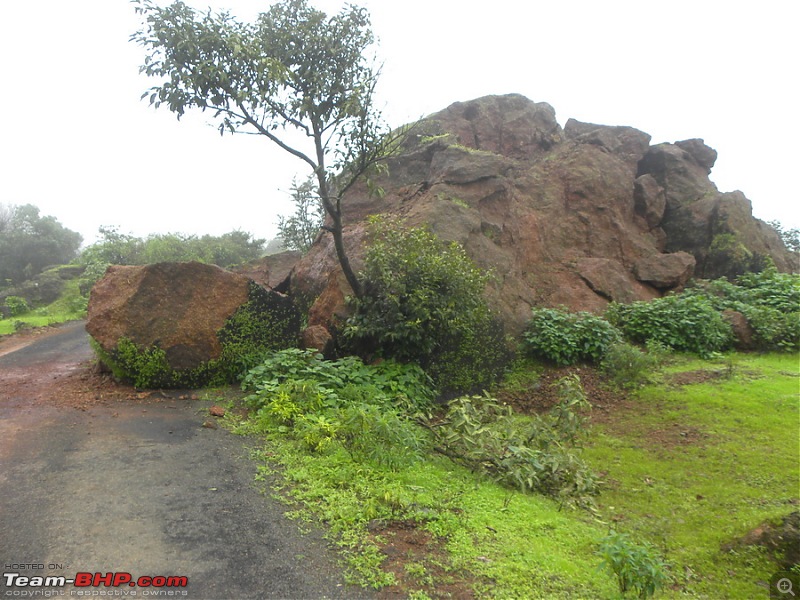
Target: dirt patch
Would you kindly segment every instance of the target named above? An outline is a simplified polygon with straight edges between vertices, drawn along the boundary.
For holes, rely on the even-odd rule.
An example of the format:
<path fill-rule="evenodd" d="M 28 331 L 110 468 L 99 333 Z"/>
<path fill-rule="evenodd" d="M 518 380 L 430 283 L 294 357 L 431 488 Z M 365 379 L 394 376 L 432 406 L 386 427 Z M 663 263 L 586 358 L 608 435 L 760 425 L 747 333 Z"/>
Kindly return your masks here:
<path fill-rule="evenodd" d="M 659 429 L 651 429 L 647 431 L 647 435 L 652 445 L 657 446 L 663 449 L 672 449 L 683 446 L 694 446 L 701 445 L 711 436 L 699 429 L 683 423 L 675 422 L 667 427 Z"/>
<path fill-rule="evenodd" d="M 678 421 L 657 429 L 652 429 L 638 422 L 637 416 L 660 410 L 658 403 L 642 403 L 633 398 L 627 391 L 613 387 L 600 370 L 587 366 L 573 366 L 550 369 L 541 374 L 537 382 L 524 390 L 497 394 L 499 399 L 509 404 L 518 412 L 525 414 L 539 414 L 549 411 L 559 400 L 558 381 L 564 377 L 575 375 L 579 376 L 587 398 L 593 407 L 586 414 L 591 425 L 604 425 L 609 431 L 625 435 L 637 431 L 648 447 L 658 451 L 669 451 L 684 447 L 703 445 L 710 436 L 704 431 L 685 422 Z M 670 384 L 676 386 L 718 380 L 728 377 L 728 370 L 715 371 L 700 370 L 670 375 Z"/>
<path fill-rule="evenodd" d="M 406 520 L 383 524 L 372 528 L 373 532 L 372 538 L 386 558 L 382 566 L 382 570 L 394 574 L 398 584 L 382 589 L 376 597 L 385 599 L 406 598 L 411 591 L 422 590 L 432 598 L 455 598 L 467 600 L 475 597 L 473 586 L 476 576 L 466 573 L 454 572 L 447 569 L 448 555 L 444 541 L 436 538 L 429 532 L 420 528 L 418 523 Z"/>
<path fill-rule="evenodd" d="M 133 402 L 162 401 L 166 399 L 188 399 L 197 400 L 198 396 L 193 391 L 179 390 L 138 390 L 132 386 L 115 380 L 112 376 L 98 373 L 95 368 L 93 360 L 76 364 L 54 365 L 48 370 L 26 371 L 12 369 L 4 375 L 3 380 L 0 384 L 0 395 L 10 398 L 26 395 L 25 406 L 38 406 L 45 405 L 63 408 L 70 407 L 81 410 L 113 402 Z"/>
<path fill-rule="evenodd" d="M 735 551 L 744 546 L 755 545 L 762 546 L 774 556 L 781 564 L 781 568 L 789 570 L 800 564 L 800 511 L 793 511 L 778 523 L 766 522 L 743 536 L 722 546 L 724 552 Z"/>
<path fill-rule="evenodd" d="M 705 383 L 730 378 L 732 373 L 728 370 L 706 370 L 702 369 L 692 371 L 682 372 L 671 374 L 666 377 L 666 383 L 671 386 L 681 386 Z"/>
<path fill-rule="evenodd" d="M 68 345 L 40 352 L 23 361 L 12 360 L 16 353 L 30 353 L 27 347 L 36 342 L 46 342 L 59 336 L 64 337 L 64 330 L 72 330 L 65 335 L 86 339 L 81 322 L 66 325 L 26 330 L 0 339 L 0 357 L 4 357 L 0 382 L 0 396 L 3 400 L 2 408 L 35 407 L 73 408 L 83 410 L 112 402 L 162 402 L 166 400 L 198 400 L 197 392 L 192 390 L 139 390 L 129 384 L 115 380 L 110 374 L 99 370 L 86 343 L 81 341 L 80 347 Z"/>
<path fill-rule="evenodd" d="M 579 377 L 586 397 L 592 406 L 590 414 L 592 422 L 603 422 L 610 413 L 626 407 L 631 403 L 626 391 L 613 388 L 599 370 L 586 366 L 571 366 L 549 369 L 541 374 L 536 383 L 523 390 L 515 391 L 503 391 L 498 394 L 498 399 L 510 405 L 518 412 L 524 414 L 542 414 L 553 408 L 559 401 L 558 381 L 565 377 L 575 375 Z"/>

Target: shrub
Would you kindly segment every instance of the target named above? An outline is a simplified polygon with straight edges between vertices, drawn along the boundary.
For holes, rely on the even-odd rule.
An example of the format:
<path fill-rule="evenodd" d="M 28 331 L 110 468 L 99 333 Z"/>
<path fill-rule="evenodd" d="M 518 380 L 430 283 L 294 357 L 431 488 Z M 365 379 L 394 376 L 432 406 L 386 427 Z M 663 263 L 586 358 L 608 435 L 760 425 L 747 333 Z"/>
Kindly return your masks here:
<path fill-rule="evenodd" d="M 21 315 L 29 311 L 30 307 L 28 303 L 24 298 L 17 296 L 9 296 L 5 298 L 5 306 L 8 308 L 10 316 L 16 316 Z"/>
<path fill-rule="evenodd" d="M 607 320 L 586 312 L 571 313 L 564 310 L 545 308 L 532 310 L 532 318 L 523 336 L 524 347 L 528 353 L 550 361 L 558 365 L 570 365 L 582 361 L 599 362 L 611 344 L 620 339 L 619 333 Z"/>
<path fill-rule="evenodd" d="M 248 373 L 243 382 L 243 387 L 254 391 L 245 401 L 256 409 L 261 422 L 293 437 L 313 452 L 324 452 L 336 447 L 344 448 L 355 462 L 370 462 L 393 470 L 414 463 L 427 448 L 428 440 L 423 429 L 413 422 L 430 408 L 433 396 L 427 377 L 419 366 L 385 361 L 377 365 L 365 365 L 359 358 L 347 357 L 334 361 L 325 361 L 320 354 L 309 350 L 288 349 L 273 354 Z"/>
<path fill-rule="evenodd" d="M 286 385 L 296 385 L 300 382 L 311 383 L 327 398 L 324 405 L 329 408 L 344 406 L 349 401 L 361 401 L 400 407 L 409 414 L 428 410 L 432 403 L 434 395 L 429 378 L 418 365 L 403 364 L 388 360 L 375 365 L 366 365 L 358 357 L 346 357 L 333 361 L 327 361 L 315 350 L 290 348 L 271 353 L 260 364 L 249 371 L 242 381 L 242 388 L 254 392 L 245 399 L 251 407 L 259 408 L 271 403 L 274 395 Z"/>
<path fill-rule="evenodd" d="M 420 460 L 428 446 L 424 431 L 395 410 L 364 403 L 351 403 L 337 412 L 336 416 L 339 423 L 337 436 L 353 459 L 358 462 L 370 462 L 391 469 L 397 469 L 408 466 Z"/>
<path fill-rule="evenodd" d="M 432 427 L 437 450 L 477 471 L 482 471 L 501 484 L 527 492 L 537 492 L 582 505 L 591 505 L 598 488 L 596 478 L 577 454 L 575 446 L 584 432 L 584 419 L 575 411 L 588 406 L 577 376 L 560 381 L 561 400 L 548 415 L 523 418 L 514 414 L 511 408 L 486 395 L 456 398 L 450 402 L 443 420 Z"/>
<path fill-rule="evenodd" d="M 406 228 L 401 221 L 375 217 L 371 222 L 371 242 L 365 257 L 363 296 L 352 301 L 353 314 L 346 324 L 344 335 L 353 350 L 362 355 L 377 355 L 405 362 L 416 362 L 429 372 L 440 390 L 466 391 L 487 386 L 500 376 L 510 356 L 506 349 L 502 327 L 494 319 L 482 294 L 489 276 L 477 268 L 458 243 L 445 244 L 426 228 Z"/>
<path fill-rule="evenodd" d="M 656 591 L 664 587 L 669 580 L 666 570 L 666 565 L 652 546 L 647 544 L 641 545 L 634 544 L 626 534 L 612 532 L 601 541 L 598 553 L 602 559 L 601 567 L 609 571 L 615 576 L 621 593 L 634 592 L 640 599 L 646 599 L 654 595 Z"/>
<path fill-rule="evenodd" d="M 129 380 L 138 388 L 160 387 L 164 384 L 171 382 L 173 378 L 173 371 L 167 362 L 165 352 L 159 348 L 141 349 L 131 339 L 124 338 L 119 341 L 115 350 L 109 353 L 103 350 L 94 339 L 90 339 L 91 344 L 100 361 L 109 367 L 116 378 L 120 379 Z"/>
<path fill-rule="evenodd" d="M 636 347 L 626 342 L 616 342 L 609 347 L 600 365 L 602 369 L 615 385 L 622 388 L 633 388 L 648 382 L 648 376 L 658 364 L 657 353 L 644 353 Z"/>
<path fill-rule="evenodd" d="M 612 303 L 607 310 L 606 315 L 610 322 L 620 329 L 628 340 L 639 343 L 655 340 L 675 350 L 691 352 L 706 358 L 715 352 L 729 348 L 732 342 L 732 332 L 730 326 L 707 298 L 694 295 L 670 295 L 647 302 L 641 301 L 625 305 L 616 303 Z"/>
<path fill-rule="evenodd" d="M 772 350 L 795 351 L 800 349 L 800 311 L 786 313 L 766 306 L 740 305 L 739 310 L 747 320 L 754 333 L 754 341 L 757 348 L 763 350 Z"/>
<path fill-rule="evenodd" d="M 754 333 L 754 342 L 759 350 L 795 350 L 800 348 L 800 275 L 781 273 L 771 264 L 760 273 L 747 273 L 739 277 L 735 284 L 723 279 L 699 283 L 684 292 L 684 296 L 696 296 L 704 298 L 720 311 L 728 309 L 740 312 L 744 315 Z"/>

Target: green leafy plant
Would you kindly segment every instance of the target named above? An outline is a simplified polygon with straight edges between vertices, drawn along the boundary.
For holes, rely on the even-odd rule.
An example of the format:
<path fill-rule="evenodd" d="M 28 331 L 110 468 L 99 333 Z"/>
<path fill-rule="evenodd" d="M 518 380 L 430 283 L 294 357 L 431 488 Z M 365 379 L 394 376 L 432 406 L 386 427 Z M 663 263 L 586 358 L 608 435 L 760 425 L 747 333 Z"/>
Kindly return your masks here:
<path fill-rule="evenodd" d="M 377 355 L 405 362 L 417 362 L 430 374 L 441 392 L 462 392 L 485 387 L 498 378 L 509 358 L 502 328 L 492 315 L 483 294 L 489 276 L 477 268 L 458 243 L 445 244 L 426 228 L 407 228 L 402 221 L 384 218 L 373 218 L 370 222 L 371 242 L 365 257 L 363 295 L 352 302 L 353 314 L 342 333 L 356 352 L 365 355 Z"/>
<path fill-rule="evenodd" d="M 606 313 L 608 320 L 622 331 L 626 338 L 637 343 L 644 343 L 650 340 L 655 340 L 675 350 L 691 352 L 706 357 L 730 347 L 732 343 L 732 332 L 730 326 L 707 298 L 696 295 L 670 295 L 647 302 L 641 301 L 625 305 L 617 303 L 610 304 Z"/>
<path fill-rule="evenodd" d="M 337 436 L 353 459 L 358 462 L 370 462 L 394 470 L 408 466 L 420 460 L 428 448 L 428 441 L 423 429 L 391 408 L 362 403 L 355 404 L 351 403 L 341 409 L 338 414 L 340 426 L 337 431 Z"/>
<path fill-rule="evenodd" d="M 243 386 L 254 391 L 246 400 L 253 407 L 264 425 L 272 424 L 280 433 L 286 433 L 299 440 L 311 451 L 324 452 L 338 446 L 346 450 L 354 462 L 368 462 L 391 469 L 404 467 L 420 459 L 428 445 L 427 435 L 413 420 L 427 413 L 433 396 L 425 375 L 418 366 L 401 364 L 385 361 L 377 365 L 365 365 L 359 358 L 347 357 L 334 361 L 326 361 L 318 354 L 309 350 L 288 349 L 274 354 L 248 373 Z"/>
<path fill-rule="evenodd" d="M 602 560 L 601 567 L 613 574 L 617 581 L 621 593 L 626 594 L 630 592 L 635 593 L 638 598 L 643 599 L 652 597 L 658 590 L 663 588 L 669 581 L 666 564 L 650 544 L 634 544 L 627 535 L 622 533 L 612 532 L 601 541 L 598 553 Z"/>
<path fill-rule="evenodd" d="M 457 398 L 449 402 L 447 411 L 441 421 L 431 424 L 436 449 L 443 454 L 491 477 L 500 484 L 527 492 L 536 492 L 558 498 L 563 501 L 591 507 L 592 498 L 598 491 L 597 479 L 576 453 L 576 445 L 585 432 L 584 419 L 576 411 L 589 407 L 578 378 L 563 379 L 559 384 L 561 400 L 549 415 L 524 418 L 516 415 L 510 407 L 487 395 Z"/>
<path fill-rule="evenodd" d="M 9 296 L 5 298 L 5 305 L 8 309 L 11 316 L 18 316 L 29 311 L 30 307 L 28 303 L 24 298 L 17 296 Z"/>
<path fill-rule="evenodd" d="M 272 402 L 272 397 L 283 385 L 293 381 L 313 382 L 322 395 L 328 399 L 328 408 L 344 406 L 352 396 L 362 394 L 361 400 L 402 407 L 410 414 L 428 410 L 432 404 L 434 396 L 430 380 L 418 365 L 402 364 L 387 360 L 374 365 L 366 365 L 358 357 L 346 357 L 333 361 L 327 361 L 316 350 L 289 348 L 268 354 L 261 363 L 249 371 L 242 381 L 243 389 L 253 392 L 245 399 L 249 406 L 259 408 Z"/>
<path fill-rule="evenodd" d="M 539 308 L 532 311 L 532 318 L 523 336 L 523 347 L 529 354 L 543 358 L 559 365 L 570 365 L 582 361 L 599 362 L 611 344 L 620 339 L 620 334 L 609 322 L 602 318 L 586 312 L 571 313 L 565 310 L 545 308 Z"/>
<path fill-rule="evenodd" d="M 800 275 L 781 273 L 770 263 L 760 272 L 741 275 L 734 283 L 724 279 L 720 279 L 708 282 L 696 282 L 695 286 L 683 293 L 688 296 L 699 296 L 707 299 L 718 311 L 731 310 L 740 312 L 746 319 L 753 332 L 753 341 L 758 349 L 792 351 L 800 348 Z"/>
<path fill-rule="evenodd" d="M 130 339 L 122 338 L 112 353 L 107 353 L 96 343 L 91 344 L 100 358 L 112 371 L 117 378 L 131 381 L 137 388 L 159 387 L 173 380 L 173 370 L 168 364 L 165 352 L 159 348 L 140 348 Z"/>
<path fill-rule="evenodd" d="M 633 388 L 641 386 L 649 381 L 649 377 L 659 364 L 658 355 L 658 350 L 651 352 L 643 352 L 638 348 L 626 342 L 621 341 L 611 345 L 607 350 L 600 364 L 601 370 L 609 377 L 613 384 L 621 388 Z"/>

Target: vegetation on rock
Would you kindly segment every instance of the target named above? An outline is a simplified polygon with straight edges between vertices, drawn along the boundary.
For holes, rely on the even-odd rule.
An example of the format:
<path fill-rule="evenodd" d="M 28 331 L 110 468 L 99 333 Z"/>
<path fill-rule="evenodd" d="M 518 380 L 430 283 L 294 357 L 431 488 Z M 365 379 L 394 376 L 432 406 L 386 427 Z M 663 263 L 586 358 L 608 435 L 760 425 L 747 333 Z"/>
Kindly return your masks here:
<path fill-rule="evenodd" d="M 266 290 L 251 282 L 248 301 L 229 317 L 217 334 L 221 347 L 220 356 L 196 367 L 185 369 L 175 369 L 170 364 L 165 350 L 157 346 L 143 347 L 126 338 L 121 339 L 111 351 L 105 351 L 96 341 L 93 346 L 101 361 L 109 367 L 117 378 L 132 382 L 137 388 L 195 388 L 228 384 L 239 380 L 267 354 L 275 350 L 296 346 L 300 322 L 300 315 L 289 300 L 276 303 Z"/>

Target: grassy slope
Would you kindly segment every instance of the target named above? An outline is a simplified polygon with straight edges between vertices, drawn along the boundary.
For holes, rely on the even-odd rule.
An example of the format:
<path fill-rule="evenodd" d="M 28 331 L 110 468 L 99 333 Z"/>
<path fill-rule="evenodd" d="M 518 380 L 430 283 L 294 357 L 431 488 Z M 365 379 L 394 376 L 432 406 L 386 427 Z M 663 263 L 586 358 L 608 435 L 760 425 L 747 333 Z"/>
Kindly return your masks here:
<path fill-rule="evenodd" d="M 769 519 L 778 519 L 796 508 L 798 497 L 798 355 L 734 356 L 735 366 L 696 361 L 673 366 L 671 372 L 710 370 L 733 376 L 706 383 L 679 386 L 655 385 L 645 388 L 592 430 L 584 455 L 609 482 L 599 499 L 599 514 L 561 507 L 554 500 L 511 491 L 488 482 L 438 456 L 397 473 L 351 462 L 344 451 L 310 455 L 273 432 L 260 455 L 265 473 L 277 465 L 282 496 L 294 505 L 291 514 L 299 519 L 324 522 L 344 549 L 351 580 L 376 587 L 398 581 L 396 574 L 382 573 L 377 566 L 390 563 L 379 549 L 391 543 L 396 532 L 383 526 L 399 521 L 412 521 L 431 538 L 425 543 L 404 551 L 399 588 L 410 597 L 458 597 L 471 590 L 481 597 L 514 598 L 619 598 L 612 576 L 598 569 L 597 543 L 612 528 L 659 547 L 671 565 L 672 588 L 658 594 L 663 597 L 748 598 L 764 596 L 763 584 L 777 568 L 765 554 L 751 547 L 724 552 L 723 546 Z M 251 421 L 244 429 L 252 432 L 260 428 Z"/>
<path fill-rule="evenodd" d="M 800 453 L 798 418 L 798 354 L 768 355 L 735 355 L 731 364 L 712 365 L 699 361 L 674 366 L 670 371 L 717 370 L 723 377 L 704 383 L 670 386 L 650 386 L 642 390 L 631 407 L 616 414 L 614 420 L 596 428 L 587 456 L 597 470 L 606 471 L 610 484 L 601 497 L 604 515 L 618 522 L 618 528 L 660 546 L 671 564 L 676 588 L 665 596 L 693 596 L 713 598 L 753 598 L 765 595 L 763 584 L 777 568 L 759 549 L 744 547 L 726 551 L 722 547 L 768 520 L 778 520 L 797 508 L 799 489 L 798 457 Z"/>
<path fill-rule="evenodd" d="M 86 299 L 80 295 L 79 286 L 79 280 L 73 279 L 65 282 L 64 290 L 59 298 L 49 305 L 32 310 L 24 314 L 0 320 L 0 336 L 14 333 L 18 329 L 16 323 L 21 322 L 26 327 L 44 327 L 70 321 L 84 318 L 86 313 Z"/>

